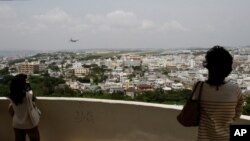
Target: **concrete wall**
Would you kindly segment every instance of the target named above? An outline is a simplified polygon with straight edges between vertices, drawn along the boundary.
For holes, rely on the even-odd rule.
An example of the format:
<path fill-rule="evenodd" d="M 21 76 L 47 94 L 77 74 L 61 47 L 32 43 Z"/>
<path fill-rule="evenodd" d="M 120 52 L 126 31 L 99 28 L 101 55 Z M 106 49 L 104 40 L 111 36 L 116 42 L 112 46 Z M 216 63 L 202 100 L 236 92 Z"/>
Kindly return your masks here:
<path fill-rule="evenodd" d="M 90 99 L 74 98 L 39 98 L 37 104 L 42 112 L 41 122 L 39 127 L 42 141 L 169 141 L 191 141 L 196 140 L 197 128 L 187 128 L 183 127 L 176 122 L 176 117 L 179 112 L 180 107 L 168 105 L 154 104 L 135 102 Z M 8 114 L 8 110 L 7 109 L 9 101 L 4 98 L 0 98 L 0 141 L 10 141 L 14 140 L 13 130 L 11 126 L 11 118 Z M 242 119 L 237 123 L 250 124 L 250 120 Z"/>

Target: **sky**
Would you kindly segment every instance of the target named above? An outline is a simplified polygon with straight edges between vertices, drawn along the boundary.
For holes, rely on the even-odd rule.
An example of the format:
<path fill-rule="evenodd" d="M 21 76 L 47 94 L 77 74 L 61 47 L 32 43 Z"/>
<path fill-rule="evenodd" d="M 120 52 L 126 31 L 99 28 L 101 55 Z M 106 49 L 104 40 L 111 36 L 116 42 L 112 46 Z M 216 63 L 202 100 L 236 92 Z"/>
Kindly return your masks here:
<path fill-rule="evenodd" d="M 0 50 L 51 50 L 84 49 L 147 49 L 162 48 L 160 49 L 173 48 L 206 47 L 210 47 L 217 45 L 237 47 L 250 45 L 250 0 L 0 0 Z M 69 41 L 72 38 L 80 41 L 73 43 Z"/>

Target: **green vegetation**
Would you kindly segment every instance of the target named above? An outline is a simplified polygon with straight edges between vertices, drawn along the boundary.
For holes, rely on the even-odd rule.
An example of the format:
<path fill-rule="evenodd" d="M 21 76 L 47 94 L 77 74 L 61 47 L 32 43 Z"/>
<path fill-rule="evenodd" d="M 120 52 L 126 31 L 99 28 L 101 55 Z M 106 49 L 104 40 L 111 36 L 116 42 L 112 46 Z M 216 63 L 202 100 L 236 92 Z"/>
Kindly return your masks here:
<path fill-rule="evenodd" d="M 29 79 L 31 86 L 33 90 L 37 96 L 53 96 L 55 92 L 56 87 L 60 84 L 64 84 L 66 82 L 61 78 L 57 78 L 46 76 L 31 76 Z"/>
<path fill-rule="evenodd" d="M 132 100 L 132 98 L 124 94 L 126 93 L 122 92 L 116 92 L 112 94 L 108 93 L 104 93 L 101 91 L 97 92 L 84 92 L 80 94 L 80 97 L 87 98 L 92 98 L 105 99 L 120 100 Z"/>
<path fill-rule="evenodd" d="M 46 76 L 33 76 L 29 77 L 29 81 L 34 92 L 37 96 L 56 96 L 77 97 L 95 98 L 106 99 L 127 100 L 129 100 L 158 103 L 172 103 L 181 104 L 185 103 L 186 99 L 190 96 L 191 92 L 190 90 L 167 91 L 166 92 L 161 89 L 157 89 L 154 91 L 150 92 L 146 92 L 138 94 L 133 99 L 125 94 L 124 92 L 118 92 L 111 94 L 100 91 L 94 92 L 81 92 L 77 90 L 73 90 L 66 86 L 64 85 L 60 86 L 58 85 L 63 84 L 66 82 L 61 78 L 56 78 L 45 75 Z M 0 81 L 0 89 L 1 91 L 0 96 L 7 96 L 9 92 L 9 84 L 12 77 L 7 75 L 2 79 Z M 89 79 L 85 78 L 79 78 L 78 77 L 79 81 L 85 82 L 89 82 Z"/>
<path fill-rule="evenodd" d="M 5 76 L 1 76 L 0 81 L 0 96 L 8 96 L 9 92 L 9 86 L 10 82 L 13 77 L 14 76 L 8 75 L 3 75 Z"/>
<path fill-rule="evenodd" d="M 47 67 L 50 69 L 57 72 L 61 70 L 60 69 L 56 64 L 54 61 L 53 63 L 52 63 Z"/>
<path fill-rule="evenodd" d="M 86 77 L 82 78 L 76 78 L 76 80 L 82 83 L 90 83 L 90 78 Z"/>
<path fill-rule="evenodd" d="M 90 65 L 83 65 L 83 67 L 88 68 L 90 69 L 90 73 L 86 76 L 84 76 L 86 77 L 81 79 L 81 78 L 76 79 L 83 83 L 85 83 L 89 81 L 91 80 L 89 79 L 92 79 L 94 84 L 97 84 L 106 80 L 107 78 L 106 74 L 105 76 L 104 74 L 106 70 L 107 72 L 107 67 L 104 65 L 103 64 L 100 68 L 98 65 L 94 64 Z"/>
<path fill-rule="evenodd" d="M 156 51 L 158 50 L 154 51 L 151 50 L 150 52 L 150 50 L 146 51 L 144 49 L 143 51 L 139 51 L 136 53 L 142 55 L 140 56 L 147 55 L 159 55 L 159 54 L 163 52 L 160 50 Z"/>
<path fill-rule="evenodd" d="M 123 92 L 116 92 L 112 94 L 104 92 L 103 92 L 99 90 L 95 92 L 82 92 L 78 90 L 74 90 L 65 85 L 65 81 L 61 78 L 58 78 L 50 77 L 47 75 L 43 75 L 45 76 L 33 76 L 29 77 L 29 80 L 32 88 L 34 92 L 37 96 L 44 96 L 67 97 L 74 97 L 93 98 L 104 99 L 125 100 L 136 101 L 156 103 L 167 104 L 174 104 L 181 105 L 185 103 L 187 99 L 191 96 L 191 90 L 183 89 L 184 90 L 179 90 L 163 91 L 163 90 L 159 88 L 152 91 L 140 93 L 137 93 L 134 98 L 128 96 Z M 0 77 L 0 96 L 8 96 L 9 92 L 9 86 L 10 82 L 13 77 L 14 76 L 9 75 L 5 75 Z M 243 114 L 248 115 L 250 115 L 250 95 L 249 95 L 245 97 L 245 101 L 246 103 L 243 110 Z M 78 78 L 80 82 L 81 81 L 85 81 L 89 82 L 89 80 L 85 78 Z M 96 70 L 97 73 L 100 70 Z"/>
<path fill-rule="evenodd" d="M 109 53 L 105 53 L 93 54 L 87 54 L 89 55 L 79 57 L 79 60 L 86 60 L 101 59 L 106 59 L 111 58 L 112 59 L 116 58 L 120 58 L 122 53 L 125 53 L 123 52 L 116 52 L 118 53 L 115 52 L 111 53 L 113 52 Z"/>
<path fill-rule="evenodd" d="M 82 61 L 85 60 L 91 60 L 101 58 L 103 56 L 97 55 L 89 55 L 87 56 L 86 56 L 82 58 L 78 59 Z"/>
<path fill-rule="evenodd" d="M 0 70 L 0 76 L 8 75 L 9 73 L 9 69 L 10 68 L 6 67 Z"/>
<path fill-rule="evenodd" d="M 250 115 L 250 95 L 249 95 L 245 97 L 245 100 L 246 104 L 243 109 L 243 114 L 248 115 Z"/>
<path fill-rule="evenodd" d="M 16 59 L 9 62 L 9 66 L 11 66 L 17 63 L 20 63 L 25 61 L 25 59 L 23 58 L 21 59 Z"/>
<path fill-rule="evenodd" d="M 191 95 L 191 90 L 183 89 L 184 90 L 179 90 L 163 91 L 163 90 L 159 88 L 154 91 L 145 92 L 141 94 L 137 94 L 137 95 L 134 100 L 138 101 L 149 102 L 155 103 L 170 104 L 184 104 L 186 101 Z"/>

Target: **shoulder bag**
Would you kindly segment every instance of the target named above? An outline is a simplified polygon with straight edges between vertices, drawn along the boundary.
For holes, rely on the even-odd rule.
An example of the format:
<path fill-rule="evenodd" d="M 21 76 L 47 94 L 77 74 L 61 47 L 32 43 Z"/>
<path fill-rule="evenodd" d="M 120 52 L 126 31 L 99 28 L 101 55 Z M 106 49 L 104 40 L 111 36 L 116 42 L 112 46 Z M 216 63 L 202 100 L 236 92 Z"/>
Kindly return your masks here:
<path fill-rule="evenodd" d="M 27 97 L 27 105 L 30 118 L 33 126 L 37 126 L 39 124 L 40 120 L 41 112 L 36 106 L 33 102 L 32 100 L 33 94 L 30 90 L 26 95 Z"/>
<path fill-rule="evenodd" d="M 192 92 L 192 94 L 191 96 L 186 103 L 183 108 L 181 112 L 177 117 L 178 122 L 182 125 L 186 127 L 197 126 L 199 125 L 200 115 L 200 99 L 202 91 L 202 89 L 204 82 L 199 82 L 201 81 L 197 82 Z M 198 97 L 198 99 L 193 100 L 192 97 L 193 97 L 196 90 L 199 85 L 200 87 Z"/>

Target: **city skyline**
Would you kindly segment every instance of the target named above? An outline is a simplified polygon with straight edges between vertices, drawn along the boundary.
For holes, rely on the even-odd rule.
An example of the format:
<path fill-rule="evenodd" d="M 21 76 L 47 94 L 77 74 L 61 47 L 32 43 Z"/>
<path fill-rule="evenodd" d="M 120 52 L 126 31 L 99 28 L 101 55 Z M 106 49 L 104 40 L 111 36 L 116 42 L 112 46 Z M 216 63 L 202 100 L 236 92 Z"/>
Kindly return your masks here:
<path fill-rule="evenodd" d="M 43 1 L 32 0 L 12 1 L 0 1 L 0 50 L 51 50 L 106 49 L 142 49 L 159 48 L 163 49 L 172 48 L 204 47 L 208 48 L 218 44 L 224 46 L 247 46 L 250 44 L 248 38 L 250 35 L 250 22 L 248 13 L 250 13 L 248 6 L 250 2 L 245 0 L 237 1 L 227 0 L 215 1 L 217 0 L 206 1 L 190 0 L 192 1 L 177 0 L 179 1 L 161 0 L 157 1 L 149 0 L 141 0 L 135 1 L 129 0 L 125 1 L 119 0 L 107 0 L 103 1 L 93 0 L 92 1 L 86 0 L 82 1 L 78 0 L 70 1 L 63 0 Z M 80 40 L 77 42 L 70 42 L 70 38 Z"/>

